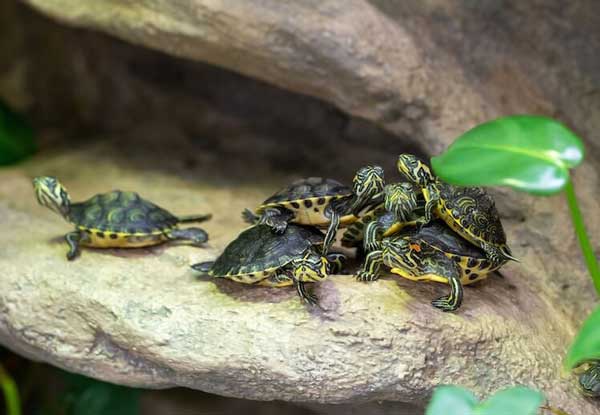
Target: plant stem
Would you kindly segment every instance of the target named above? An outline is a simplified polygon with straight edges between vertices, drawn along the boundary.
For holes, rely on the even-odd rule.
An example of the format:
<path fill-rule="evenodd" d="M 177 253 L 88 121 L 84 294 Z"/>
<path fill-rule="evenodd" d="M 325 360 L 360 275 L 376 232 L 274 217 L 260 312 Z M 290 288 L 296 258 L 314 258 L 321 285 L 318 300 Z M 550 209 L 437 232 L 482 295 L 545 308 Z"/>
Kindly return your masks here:
<path fill-rule="evenodd" d="M 571 214 L 573 224 L 575 228 L 587 267 L 596 289 L 598 296 L 600 296 L 600 269 L 586 231 L 583 217 L 579 208 L 576 197 L 572 181 L 570 178 L 565 187 L 565 191 Z"/>
<path fill-rule="evenodd" d="M 7 415 L 21 415 L 20 401 L 18 391 L 14 381 L 0 364 L 0 386 L 3 390 L 6 406 L 6 411 Z"/>

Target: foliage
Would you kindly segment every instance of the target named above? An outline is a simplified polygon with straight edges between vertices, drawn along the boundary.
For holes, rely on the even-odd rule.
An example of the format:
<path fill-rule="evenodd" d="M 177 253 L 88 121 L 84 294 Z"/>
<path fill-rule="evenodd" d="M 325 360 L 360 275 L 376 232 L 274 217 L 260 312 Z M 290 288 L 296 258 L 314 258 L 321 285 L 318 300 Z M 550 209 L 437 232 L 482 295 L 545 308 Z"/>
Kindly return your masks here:
<path fill-rule="evenodd" d="M 533 415 L 539 413 L 540 408 L 544 400 L 543 395 L 538 391 L 519 386 L 499 391 L 484 402 L 478 402 L 474 395 L 468 390 L 457 386 L 440 386 L 435 390 L 431 400 L 426 411 L 426 415 Z"/>
<path fill-rule="evenodd" d="M 24 118 L 10 109 L 10 108 L 0 101 L 0 166 L 3 165 L 13 164 L 34 153 L 36 149 L 33 130 Z"/>
<path fill-rule="evenodd" d="M 584 149 L 581 140 L 565 126 L 552 119 L 538 116 L 517 115 L 502 118 L 482 124 L 468 131 L 457 139 L 444 154 L 432 159 L 432 166 L 435 172 L 441 179 L 456 185 L 504 185 L 523 191 L 538 195 L 547 195 L 556 193 L 564 189 L 570 210 L 574 227 L 591 277 L 600 296 L 600 271 L 593 249 L 586 232 L 583 218 L 578 205 L 572 182 L 569 176 L 569 169 L 576 167 L 584 158 Z M 568 355 L 566 365 L 572 368 L 583 362 L 600 358 L 600 311 L 596 310 L 584 325 Z"/>
<path fill-rule="evenodd" d="M 497 119 L 477 126 L 456 139 L 443 155 L 432 158 L 432 166 L 437 175 L 443 180 L 458 185 L 484 186 L 503 185 L 534 194 L 543 195 L 555 194 L 564 188 L 569 180 L 569 169 L 577 166 L 584 158 L 584 149 L 581 140 L 571 131 L 563 125 L 551 119 L 539 116 L 517 115 Z"/>
<path fill-rule="evenodd" d="M 15 383 L 11 376 L 4 369 L 0 364 L 0 386 L 3 392 L 5 402 L 6 410 L 6 415 L 21 415 L 21 409 L 20 400 L 17 388 Z"/>
<path fill-rule="evenodd" d="M 565 364 L 569 369 L 573 369 L 583 363 L 590 361 L 600 361 L 600 305 L 595 310 L 584 323 L 576 337 L 567 355 Z"/>
<path fill-rule="evenodd" d="M 129 388 L 100 381 L 82 376 L 67 373 L 66 377 L 69 387 L 65 399 L 66 414 L 71 415 L 103 415 L 107 414 L 116 415 L 135 415 L 139 413 L 139 404 L 140 390 Z"/>

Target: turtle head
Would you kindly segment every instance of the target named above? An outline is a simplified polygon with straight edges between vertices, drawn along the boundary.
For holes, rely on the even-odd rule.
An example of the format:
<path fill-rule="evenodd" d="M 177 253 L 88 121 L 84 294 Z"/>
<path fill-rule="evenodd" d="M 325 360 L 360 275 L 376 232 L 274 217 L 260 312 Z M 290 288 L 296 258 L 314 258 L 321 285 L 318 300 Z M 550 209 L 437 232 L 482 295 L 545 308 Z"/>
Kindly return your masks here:
<path fill-rule="evenodd" d="M 71 202 L 68 194 L 66 190 L 62 185 L 55 177 L 47 176 L 41 176 L 33 179 L 33 184 L 36 197 L 39 203 L 43 206 L 47 207 L 66 218 L 70 212 Z"/>
<path fill-rule="evenodd" d="M 384 171 L 382 167 L 378 166 L 366 166 L 359 169 L 353 179 L 353 192 L 355 196 L 355 200 L 351 208 L 353 213 L 358 212 L 377 195 L 383 192 L 384 186 Z"/>
<path fill-rule="evenodd" d="M 397 165 L 399 172 L 412 182 L 422 187 L 425 187 L 435 180 L 428 166 L 426 165 L 414 155 L 405 153 L 400 155 L 398 158 Z"/>
<path fill-rule="evenodd" d="M 421 251 L 421 246 L 418 242 L 411 239 L 403 237 L 404 238 L 384 238 L 382 244 L 387 256 L 393 262 L 395 267 L 401 267 L 407 270 L 418 270 L 422 265 L 421 257 L 418 255 Z"/>
<path fill-rule="evenodd" d="M 418 194 L 413 183 L 404 182 L 402 183 L 396 183 L 385 186 L 384 192 L 385 194 L 384 205 L 386 210 L 394 213 L 398 221 L 403 222 L 408 222 L 410 215 L 417 207 L 418 199 L 417 201 Z"/>
<path fill-rule="evenodd" d="M 579 375 L 579 383 L 582 390 L 585 395 L 592 397 L 600 397 L 600 362 L 595 362 L 590 364 L 589 368 Z"/>
<path fill-rule="evenodd" d="M 292 270 L 294 279 L 298 281 L 307 282 L 314 282 L 322 280 L 327 277 L 328 262 L 326 258 L 320 255 L 311 249 L 303 257 L 292 260 Z"/>

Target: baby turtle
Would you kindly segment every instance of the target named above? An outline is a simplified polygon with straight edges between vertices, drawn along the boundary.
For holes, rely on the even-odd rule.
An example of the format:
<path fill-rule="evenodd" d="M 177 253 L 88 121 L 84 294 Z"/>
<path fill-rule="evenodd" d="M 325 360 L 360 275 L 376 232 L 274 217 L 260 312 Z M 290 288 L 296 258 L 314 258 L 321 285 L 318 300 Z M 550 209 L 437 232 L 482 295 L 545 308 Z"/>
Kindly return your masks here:
<path fill-rule="evenodd" d="M 194 264 L 192 268 L 205 274 L 219 278 L 226 278 L 241 283 L 277 287 L 294 285 L 302 300 L 312 305 L 317 304 L 317 298 L 306 290 L 305 283 L 321 281 L 326 278 L 328 274 L 338 272 L 345 257 L 341 254 L 330 253 L 325 257 L 315 247 L 323 244 L 324 236 L 320 231 L 311 227 L 289 224 L 282 234 L 274 234 L 269 226 L 262 224 L 258 224 L 245 230 L 225 248 L 224 252 L 214 261 Z"/>
<path fill-rule="evenodd" d="M 342 238 L 342 245 L 346 247 L 358 247 L 362 244 L 365 253 L 376 249 L 381 238 L 395 234 L 405 227 L 417 224 L 417 221 L 423 213 L 424 201 L 415 187 L 412 183 L 393 183 L 385 186 L 384 193 L 385 197 L 384 202 L 380 203 L 361 215 L 359 219 L 347 227 Z M 389 205 L 402 206 L 398 213 Z M 386 196 L 390 194 L 401 196 L 404 200 Z"/>
<path fill-rule="evenodd" d="M 259 216 L 258 223 L 265 224 L 272 228 L 275 232 L 280 234 L 284 232 L 289 223 L 315 226 L 327 229 L 323 249 L 324 256 L 334 241 L 338 228 L 353 222 L 359 218 L 352 213 L 363 206 L 355 203 L 355 193 L 348 187 L 333 179 L 314 177 L 298 180 L 277 192 L 262 203 L 253 213 L 247 210 L 242 215 L 248 223 L 254 223 L 255 214 Z M 364 200 L 369 200 L 383 189 L 383 169 L 369 168 L 363 175 L 363 168 L 356 173 L 360 180 L 355 180 L 358 184 L 355 188 Z"/>
<path fill-rule="evenodd" d="M 200 228 L 179 229 L 177 225 L 181 223 L 202 222 L 211 219 L 211 214 L 181 217 L 177 217 L 154 204 L 140 197 L 137 193 L 117 190 L 95 196 L 84 202 L 72 204 L 66 190 L 56 178 L 46 176 L 33 179 L 34 189 L 38 202 L 59 214 L 66 220 L 76 226 L 76 230 L 67 234 L 65 238 L 70 248 L 67 254 L 67 259 L 72 260 L 80 253 L 80 246 L 100 248 L 130 248 L 156 245 L 169 240 L 187 240 L 197 245 L 208 241 L 208 234 Z"/>
<path fill-rule="evenodd" d="M 600 361 L 594 361 L 587 363 L 583 373 L 580 374 L 578 379 L 580 388 L 585 395 L 594 398 L 600 398 Z"/>
<path fill-rule="evenodd" d="M 361 271 L 357 274 L 357 279 L 363 281 L 373 281 L 379 278 L 382 265 L 391 268 L 391 272 L 414 281 L 432 281 L 446 283 L 452 287 L 449 295 L 438 298 L 432 302 L 433 306 L 444 311 L 453 311 L 459 308 L 462 302 L 463 294 L 463 285 L 471 284 L 484 278 L 491 272 L 500 267 L 487 259 L 483 250 L 474 246 L 466 241 L 459 235 L 454 232 L 442 221 L 437 220 L 423 226 L 415 226 L 404 230 L 396 235 L 383 239 L 378 249 L 369 253 Z"/>

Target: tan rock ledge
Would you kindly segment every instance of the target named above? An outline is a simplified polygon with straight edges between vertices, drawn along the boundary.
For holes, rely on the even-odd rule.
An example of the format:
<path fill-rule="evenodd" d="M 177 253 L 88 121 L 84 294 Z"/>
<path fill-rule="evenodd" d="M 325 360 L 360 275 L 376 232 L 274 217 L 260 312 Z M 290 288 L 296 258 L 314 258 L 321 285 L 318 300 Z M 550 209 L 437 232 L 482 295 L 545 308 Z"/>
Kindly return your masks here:
<path fill-rule="evenodd" d="M 327 403 L 345 403 L 381 400 L 423 403 L 436 385 L 449 383 L 467 386 L 482 396 L 507 385 L 523 384 L 544 390 L 551 403 L 575 414 L 600 414 L 597 406 L 578 395 L 574 379 L 560 374 L 561 359 L 578 325 L 563 311 L 591 286 L 581 271 L 572 275 L 573 290 L 558 289 L 548 280 L 543 266 L 552 267 L 552 257 L 542 266 L 537 248 L 527 246 L 536 238 L 544 243 L 546 253 L 555 249 L 532 231 L 528 222 L 506 221 L 510 238 L 524 238 L 513 245 L 524 263 L 504 266 L 502 273 L 466 290 L 464 306 L 456 314 L 444 314 L 430 307 L 430 300 L 448 288 L 432 284 L 417 284 L 391 277 L 369 284 L 357 283 L 351 275 L 335 275 L 315 287 L 323 309 L 304 307 L 292 289 L 270 289 L 199 278 L 188 268 L 191 263 L 212 258 L 243 228 L 239 211 L 258 202 L 278 185 L 268 178 L 235 183 L 219 167 L 219 161 L 205 163 L 201 171 L 187 172 L 125 166 L 118 153 L 125 151 L 120 140 L 107 140 L 100 144 L 87 144 L 53 155 L 39 156 L 17 168 L 2 169 L 0 176 L 0 343 L 24 355 L 74 371 L 121 384 L 154 388 L 183 386 L 222 395 L 262 400 L 282 400 Z M 66 247 L 61 237 L 71 228 L 52 212 L 37 205 L 32 192 L 31 177 L 46 173 L 60 177 L 76 201 L 113 188 L 134 190 L 176 213 L 214 212 L 214 220 L 204 225 L 211 238 L 206 250 L 177 244 L 137 250 L 85 250 L 75 262 L 65 260 Z M 277 177 L 281 184 L 289 177 Z"/>

